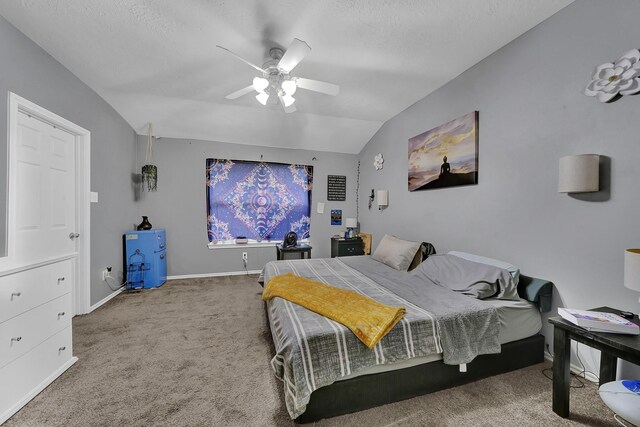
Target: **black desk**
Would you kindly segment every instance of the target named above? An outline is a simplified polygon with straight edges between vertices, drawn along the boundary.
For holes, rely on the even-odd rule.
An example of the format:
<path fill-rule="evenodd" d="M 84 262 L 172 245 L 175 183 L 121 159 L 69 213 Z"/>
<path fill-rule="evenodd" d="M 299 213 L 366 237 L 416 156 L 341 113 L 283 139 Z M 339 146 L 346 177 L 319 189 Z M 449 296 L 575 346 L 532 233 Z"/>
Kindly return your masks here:
<path fill-rule="evenodd" d="M 549 318 L 549 322 L 554 325 L 554 351 L 553 374 L 553 412 L 564 418 L 569 417 L 570 371 L 570 341 L 574 340 L 601 351 L 601 357 L 599 379 L 601 385 L 616 379 L 617 357 L 633 363 L 640 365 L 640 336 L 608 333 L 591 332 L 563 319 L 561 316 Z M 591 310 L 618 314 L 620 310 L 616 310 L 608 307 L 599 307 Z M 640 324 L 638 316 L 631 319 L 635 324 Z"/>
<path fill-rule="evenodd" d="M 300 258 L 303 259 L 305 258 L 305 253 L 307 258 L 311 258 L 311 251 L 312 247 L 307 244 L 299 244 L 294 247 L 283 248 L 281 244 L 276 244 L 277 254 L 277 260 L 284 260 L 284 253 L 300 253 Z"/>

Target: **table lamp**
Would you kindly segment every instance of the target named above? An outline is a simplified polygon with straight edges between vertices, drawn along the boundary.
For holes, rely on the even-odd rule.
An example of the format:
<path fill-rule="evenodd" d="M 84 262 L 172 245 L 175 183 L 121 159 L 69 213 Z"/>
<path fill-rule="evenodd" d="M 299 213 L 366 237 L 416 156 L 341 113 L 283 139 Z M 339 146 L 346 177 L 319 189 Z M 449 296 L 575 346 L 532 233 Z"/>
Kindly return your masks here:
<path fill-rule="evenodd" d="M 354 229 L 357 228 L 357 218 L 346 218 L 345 223 L 346 227 L 348 230 L 348 238 L 350 238 L 350 239 L 354 237 Z"/>
<path fill-rule="evenodd" d="M 628 249 L 625 251 L 624 266 L 624 285 L 628 288 L 640 292 L 640 249 Z"/>

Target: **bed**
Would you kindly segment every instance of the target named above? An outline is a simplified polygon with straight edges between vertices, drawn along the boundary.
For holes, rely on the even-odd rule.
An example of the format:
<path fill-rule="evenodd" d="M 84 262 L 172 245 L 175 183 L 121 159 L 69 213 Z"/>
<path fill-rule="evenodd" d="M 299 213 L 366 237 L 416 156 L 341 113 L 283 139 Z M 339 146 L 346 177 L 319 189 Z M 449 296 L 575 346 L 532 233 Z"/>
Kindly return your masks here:
<path fill-rule="evenodd" d="M 275 298 L 265 304 L 276 354 L 270 362 L 276 376 L 283 381 L 285 401 L 290 417 L 299 422 L 307 422 L 360 410 L 446 388 L 542 362 L 544 351 L 544 339 L 539 333 L 541 326 L 540 312 L 550 309 L 551 282 L 520 275 L 515 297 L 477 299 L 442 286 L 431 271 L 428 279 L 420 266 L 411 272 L 398 271 L 367 256 L 340 258 L 279 261 L 266 264 L 260 279 L 265 284 L 273 277 L 289 272 L 340 288 L 353 290 L 386 304 L 406 307 L 405 317 L 370 351 L 344 326 L 281 298 Z M 460 275 L 459 264 L 466 268 L 474 264 L 454 257 L 436 259 L 441 264 L 435 274 L 450 276 L 455 268 Z M 468 274 L 497 274 L 507 284 L 509 272 L 488 269 L 480 270 Z"/>

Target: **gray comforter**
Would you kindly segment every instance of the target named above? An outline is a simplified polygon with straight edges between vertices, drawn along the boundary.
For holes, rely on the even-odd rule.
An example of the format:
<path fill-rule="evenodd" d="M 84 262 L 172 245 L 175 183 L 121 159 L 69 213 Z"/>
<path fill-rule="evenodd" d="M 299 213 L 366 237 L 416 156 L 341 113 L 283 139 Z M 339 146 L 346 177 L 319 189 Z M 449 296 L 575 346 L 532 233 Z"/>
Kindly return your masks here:
<path fill-rule="evenodd" d="M 271 363 L 276 376 L 284 382 L 285 402 L 291 418 L 296 418 L 304 412 L 312 392 L 341 378 L 375 365 L 390 364 L 417 357 L 442 353 L 444 363 L 451 364 L 469 363 L 479 354 L 500 353 L 500 346 L 498 341 L 499 323 L 495 308 L 441 286 L 420 274 L 399 272 L 366 256 L 328 259 L 296 260 L 271 262 L 266 265 L 260 279 L 266 283 L 273 276 L 289 272 L 341 288 L 353 290 L 383 303 L 406 308 L 406 315 L 371 351 L 342 325 L 281 298 L 275 298 L 266 304 L 276 354 Z"/>

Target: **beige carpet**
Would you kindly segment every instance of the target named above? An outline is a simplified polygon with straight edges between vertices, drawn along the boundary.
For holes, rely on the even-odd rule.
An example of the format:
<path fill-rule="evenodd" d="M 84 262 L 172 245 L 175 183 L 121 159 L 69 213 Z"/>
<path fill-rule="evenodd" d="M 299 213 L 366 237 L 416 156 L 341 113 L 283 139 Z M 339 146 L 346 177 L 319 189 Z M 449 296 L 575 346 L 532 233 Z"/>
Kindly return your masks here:
<path fill-rule="evenodd" d="M 121 295 L 91 314 L 74 318 L 74 352 L 81 360 L 7 422 L 6 426 L 282 426 L 293 425 L 284 408 L 281 382 L 273 376 L 269 363 L 273 350 L 260 294 L 261 290 L 254 277 L 235 276 L 206 279 L 173 281 L 156 290 Z M 551 382 L 541 374 L 543 364 L 466 385 L 361 412 L 321 421 L 316 426 L 499 426 L 616 425 L 612 414 L 599 399 L 595 385 L 588 383 L 585 388 L 571 390 L 571 420 L 560 419 L 551 410 Z"/>

